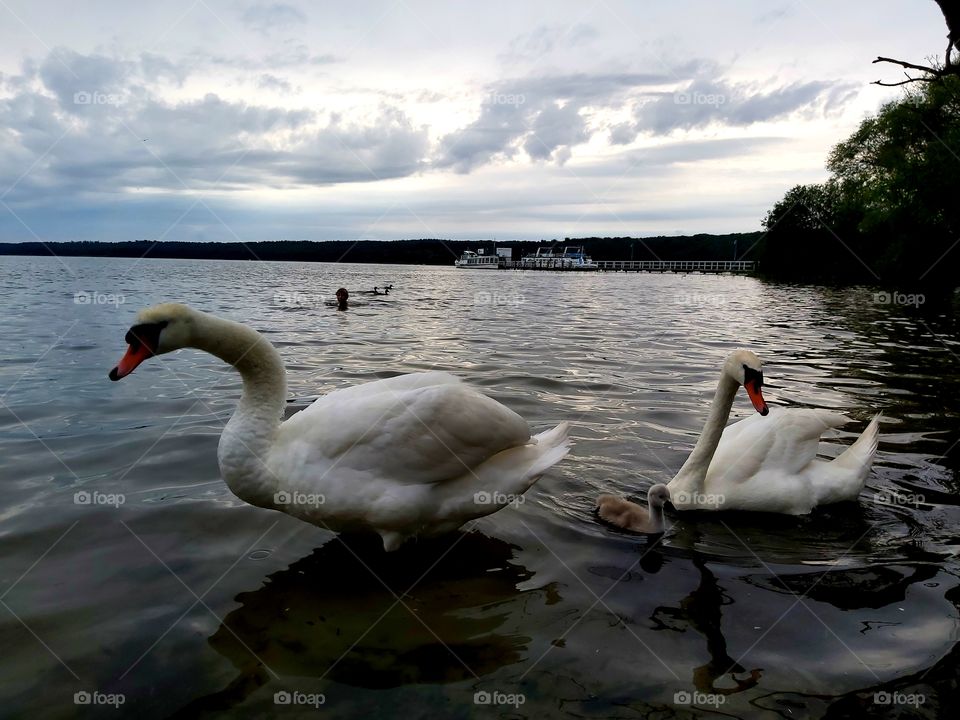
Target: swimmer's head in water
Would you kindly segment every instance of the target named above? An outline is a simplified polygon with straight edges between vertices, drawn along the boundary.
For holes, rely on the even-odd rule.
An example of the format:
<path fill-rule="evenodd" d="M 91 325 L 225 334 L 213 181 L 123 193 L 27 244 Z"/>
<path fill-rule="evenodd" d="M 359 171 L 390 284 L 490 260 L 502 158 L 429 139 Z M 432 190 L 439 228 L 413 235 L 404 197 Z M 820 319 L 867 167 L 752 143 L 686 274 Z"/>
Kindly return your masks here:
<path fill-rule="evenodd" d="M 348 291 L 344 288 L 339 288 L 336 292 L 336 297 L 338 302 L 342 302 L 346 301 L 349 297 Z"/>

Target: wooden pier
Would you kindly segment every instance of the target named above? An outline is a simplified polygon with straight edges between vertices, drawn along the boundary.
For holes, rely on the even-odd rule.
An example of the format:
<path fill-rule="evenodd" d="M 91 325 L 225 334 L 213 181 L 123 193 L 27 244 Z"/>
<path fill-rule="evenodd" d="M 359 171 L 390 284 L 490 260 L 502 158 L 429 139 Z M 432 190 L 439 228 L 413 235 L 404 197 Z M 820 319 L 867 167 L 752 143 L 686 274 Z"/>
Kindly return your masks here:
<path fill-rule="evenodd" d="M 756 261 L 621 261 L 594 261 L 595 267 L 578 267 L 563 263 L 559 258 L 537 260 L 536 264 L 522 261 L 500 260 L 499 269 L 514 269 L 581 272 L 586 271 L 643 272 L 675 273 L 715 273 L 748 274 L 756 271 Z"/>
<path fill-rule="evenodd" d="M 735 261 L 596 261 L 597 266 L 604 271 L 647 272 L 702 273 L 753 273 L 756 268 L 756 262 L 739 260 Z"/>

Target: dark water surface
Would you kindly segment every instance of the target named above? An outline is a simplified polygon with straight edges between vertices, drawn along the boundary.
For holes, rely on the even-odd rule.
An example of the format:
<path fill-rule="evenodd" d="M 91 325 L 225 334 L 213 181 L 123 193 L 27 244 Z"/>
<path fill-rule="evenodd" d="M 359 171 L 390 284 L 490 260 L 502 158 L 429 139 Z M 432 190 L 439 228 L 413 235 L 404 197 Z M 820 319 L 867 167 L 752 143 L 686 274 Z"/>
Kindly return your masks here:
<path fill-rule="evenodd" d="M 944 716 L 960 701 L 958 625 L 960 334 L 955 303 L 929 298 L 919 307 L 876 302 L 873 290 L 784 286 L 738 277 L 497 272 L 394 266 L 30 258 L 0 258 L 0 470 L 3 492 L 0 501 L 0 715 L 30 718 L 217 715 L 243 717 L 682 717 L 701 714 L 752 717 Z M 399 373 L 435 369 L 452 371 L 526 417 L 535 431 L 572 420 L 576 448 L 529 492 L 524 503 L 477 522 L 457 536 L 407 546 L 391 556 L 363 538 L 344 541 L 284 515 L 243 505 L 219 480 L 215 446 L 240 392 L 239 376 L 211 356 L 187 350 L 145 364 L 122 383 L 106 380 L 137 308 L 171 299 L 240 320 L 265 332 L 287 361 L 292 413 L 323 392 Z M 780 406 L 825 407 L 846 412 L 857 421 L 828 439 L 827 455 L 837 455 L 878 411 L 884 416 L 878 461 L 858 502 L 800 518 L 740 515 L 671 516 L 672 529 L 657 543 L 599 526 L 591 512 L 595 495 L 608 490 L 641 497 L 651 483 L 670 480 L 696 441 L 724 354 L 738 345 L 752 348 L 766 360 L 767 400 Z M 124 695 L 123 707 L 75 705 L 75 692 Z M 326 304 L 343 284 L 356 300 L 346 313 Z M 293 693 L 322 707 L 275 705 L 281 692 Z M 389 297 L 360 296 L 355 291 L 393 282 Z M 733 416 L 751 411 L 741 393 Z M 502 704 L 475 704 L 479 692 Z M 77 305 L 74 293 L 101 294 Z"/>

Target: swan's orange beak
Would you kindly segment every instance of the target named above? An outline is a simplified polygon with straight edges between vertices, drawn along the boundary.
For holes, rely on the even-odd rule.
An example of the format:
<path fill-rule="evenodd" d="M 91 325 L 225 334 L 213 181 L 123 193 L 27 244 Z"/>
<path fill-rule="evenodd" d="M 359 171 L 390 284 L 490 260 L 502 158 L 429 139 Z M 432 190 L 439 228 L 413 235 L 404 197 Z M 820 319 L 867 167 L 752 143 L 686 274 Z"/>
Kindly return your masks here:
<path fill-rule="evenodd" d="M 160 333 L 167 325 L 167 321 L 153 323 L 142 323 L 130 328 L 125 337 L 128 347 L 127 351 L 116 367 L 109 372 L 109 380 L 116 381 L 128 375 L 145 360 L 155 355 L 160 343 Z"/>
<path fill-rule="evenodd" d="M 135 347 L 130 345 L 116 367 L 111 370 L 109 374 L 110 380 L 116 381 L 128 375 L 140 364 L 154 354 L 150 348 L 144 343 L 140 343 Z"/>
<path fill-rule="evenodd" d="M 762 395 L 761 389 L 762 385 L 761 381 L 756 378 L 751 378 L 745 381 L 744 386 L 753 405 L 756 410 L 761 416 L 765 416 L 769 413 L 769 409 Z"/>

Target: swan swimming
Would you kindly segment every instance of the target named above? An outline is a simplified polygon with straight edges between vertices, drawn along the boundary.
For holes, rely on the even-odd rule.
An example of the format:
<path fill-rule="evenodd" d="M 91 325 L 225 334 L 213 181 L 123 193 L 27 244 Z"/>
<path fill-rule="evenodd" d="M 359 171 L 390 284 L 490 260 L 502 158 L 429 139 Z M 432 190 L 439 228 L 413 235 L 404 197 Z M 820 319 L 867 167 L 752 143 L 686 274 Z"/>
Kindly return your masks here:
<path fill-rule="evenodd" d="M 842 414 L 820 409 L 769 409 L 762 395 L 763 376 L 761 359 L 750 351 L 740 349 L 730 354 L 725 361 L 709 415 L 695 447 L 678 473 L 668 484 L 675 509 L 763 511 L 796 515 L 808 514 L 817 506 L 857 499 L 871 468 L 878 444 L 879 416 L 873 418 L 859 438 L 839 456 L 831 461 L 817 460 L 820 438 L 824 431 L 846 424 L 851 420 Z M 742 384 L 758 414 L 725 427 L 737 390 Z"/>
<path fill-rule="evenodd" d="M 878 444 L 879 416 L 873 418 L 859 438 L 832 462 L 816 459 L 820 438 L 825 430 L 846 424 L 850 419 L 841 414 L 821 409 L 770 409 L 762 396 L 763 376 L 761 359 L 751 351 L 741 349 L 733 352 L 726 358 L 706 423 L 694 448 L 676 476 L 667 484 L 671 504 L 678 510 L 745 510 L 800 515 L 809 513 L 817 506 L 857 499 L 872 465 Z M 757 414 L 725 427 L 739 386 L 744 387 Z M 618 512 L 644 510 L 641 506 L 619 499 Z"/>
<path fill-rule="evenodd" d="M 504 406 L 465 385 L 455 376 L 437 371 L 408 374 L 345 388 L 322 397 L 282 422 L 286 398 L 286 373 L 280 354 L 265 337 L 248 326 L 177 304 L 162 304 L 141 310 L 125 338 L 129 348 L 109 376 L 114 382 L 126 376 L 148 358 L 183 348 L 195 348 L 212 354 L 239 370 L 243 381 L 242 396 L 219 441 L 218 458 L 221 475 L 234 495 L 255 506 L 277 510 L 333 531 L 374 531 L 381 536 L 385 551 L 395 550 L 408 538 L 449 533 L 469 520 L 497 512 L 527 490 L 545 471 L 565 457 L 570 448 L 567 422 L 532 437 L 526 421 Z"/>

